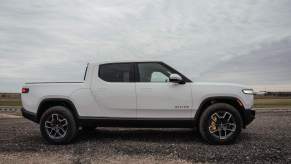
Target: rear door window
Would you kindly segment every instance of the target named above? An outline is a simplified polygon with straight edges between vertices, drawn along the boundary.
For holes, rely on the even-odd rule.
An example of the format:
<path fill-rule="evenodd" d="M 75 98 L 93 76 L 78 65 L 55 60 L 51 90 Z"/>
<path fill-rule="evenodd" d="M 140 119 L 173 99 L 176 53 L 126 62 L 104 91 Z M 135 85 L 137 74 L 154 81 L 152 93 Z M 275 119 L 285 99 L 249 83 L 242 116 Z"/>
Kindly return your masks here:
<path fill-rule="evenodd" d="M 113 63 L 111 64 L 103 64 L 99 66 L 99 77 L 103 80 L 109 82 L 133 82 L 134 80 L 134 76 L 133 78 L 134 72 L 134 68 L 132 63 Z"/>

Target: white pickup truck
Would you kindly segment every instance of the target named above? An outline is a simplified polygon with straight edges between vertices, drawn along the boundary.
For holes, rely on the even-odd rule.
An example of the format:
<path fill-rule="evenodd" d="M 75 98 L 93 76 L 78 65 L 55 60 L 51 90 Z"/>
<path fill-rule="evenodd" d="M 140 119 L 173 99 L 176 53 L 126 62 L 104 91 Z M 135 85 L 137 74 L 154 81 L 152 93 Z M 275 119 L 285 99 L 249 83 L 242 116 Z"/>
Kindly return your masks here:
<path fill-rule="evenodd" d="M 83 82 L 50 82 L 26 83 L 22 89 L 22 102 L 23 104 L 22 113 L 24 117 L 40 124 L 41 135 L 51 144 L 66 144 L 71 142 L 74 138 L 80 129 L 93 130 L 97 127 L 132 127 L 155 128 L 194 128 L 198 130 L 202 137 L 210 144 L 225 144 L 232 143 L 243 129 L 255 118 L 255 112 L 252 108 L 253 104 L 253 90 L 244 86 L 233 84 L 193 82 L 185 76 L 163 62 L 155 61 L 129 61 L 127 62 L 108 62 L 88 64 Z"/>

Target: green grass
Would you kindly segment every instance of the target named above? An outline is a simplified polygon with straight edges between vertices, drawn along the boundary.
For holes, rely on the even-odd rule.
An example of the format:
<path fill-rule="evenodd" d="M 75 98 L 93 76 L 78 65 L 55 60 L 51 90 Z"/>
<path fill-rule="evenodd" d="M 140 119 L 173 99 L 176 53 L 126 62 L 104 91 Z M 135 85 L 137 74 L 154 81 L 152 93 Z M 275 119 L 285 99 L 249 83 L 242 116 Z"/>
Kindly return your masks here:
<path fill-rule="evenodd" d="M 281 100 L 281 98 L 271 99 L 270 98 L 266 99 L 261 99 L 261 98 L 259 99 L 255 99 L 255 104 L 254 106 L 258 108 L 275 107 L 290 107 L 291 109 L 291 99 L 282 98 Z"/>
<path fill-rule="evenodd" d="M 255 105 L 253 105 L 257 108 L 267 108 L 278 107 L 282 107 L 291 108 L 291 98 L 273 98 L 268 97 L 266 98 L 265 98 L 260 97 L 255 99 Z M 21 101 L 20 99 L 0 99 L 0 106 L 22 106 Z"/>
<path fill-rule="evenodd" d="M 0 106 L 22 106 L 21 100 L 17 99 L 0 99 Z"/>

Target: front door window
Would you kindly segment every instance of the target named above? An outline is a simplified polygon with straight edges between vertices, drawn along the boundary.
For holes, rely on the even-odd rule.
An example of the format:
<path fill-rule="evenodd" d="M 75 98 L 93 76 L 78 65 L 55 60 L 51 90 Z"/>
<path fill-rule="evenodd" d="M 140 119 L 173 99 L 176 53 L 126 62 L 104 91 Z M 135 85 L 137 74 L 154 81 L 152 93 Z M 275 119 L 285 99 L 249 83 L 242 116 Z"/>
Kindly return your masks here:
<path fill-rule="evenodd" d="M 139 78 L 139 82 L 145 82 L 160 83 L 164 83 L 169 82 L 169 78 L 172 73 L 175 73 L 163 65 L 159 63 L 138 63 Z"/>

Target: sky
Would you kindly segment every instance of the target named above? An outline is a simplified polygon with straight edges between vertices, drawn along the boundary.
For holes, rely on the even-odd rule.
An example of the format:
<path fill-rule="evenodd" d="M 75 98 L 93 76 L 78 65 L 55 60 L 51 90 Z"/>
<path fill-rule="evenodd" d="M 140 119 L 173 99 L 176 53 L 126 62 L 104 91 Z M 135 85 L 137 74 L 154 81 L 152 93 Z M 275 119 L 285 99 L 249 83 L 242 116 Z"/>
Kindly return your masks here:
<path fill-rule="evenodd" d="M 90 62 L 117 60 L 161 60 L 176 68 L 194 81 L 221 82 L 239 83 L 251 86 L 258 90 L 291 91 L 291 0 L 196 0 L 96 0 L 87 1 L 77 0 L 0 0 L 0 92 L 19 92 L 23 83 L 34 81 L 81 81 L 86 64 Z"/>

